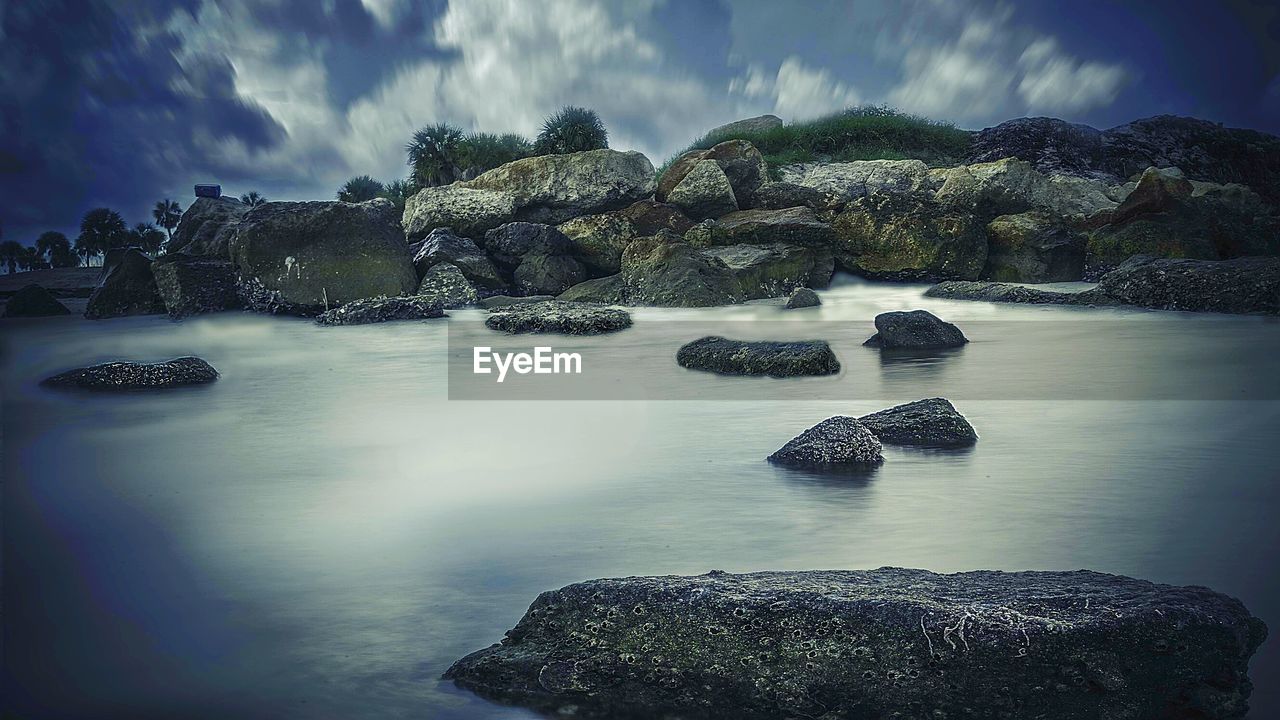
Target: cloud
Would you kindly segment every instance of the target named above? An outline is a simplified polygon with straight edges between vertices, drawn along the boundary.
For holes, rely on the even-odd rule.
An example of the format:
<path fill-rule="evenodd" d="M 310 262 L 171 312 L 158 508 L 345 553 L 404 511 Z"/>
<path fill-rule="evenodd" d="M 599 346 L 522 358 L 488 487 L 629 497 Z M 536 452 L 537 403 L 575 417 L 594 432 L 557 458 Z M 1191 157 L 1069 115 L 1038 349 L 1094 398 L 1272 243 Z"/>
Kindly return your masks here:
<path fill-rule="evenodd" d="M 889 94 L 889 103 L 902 109 L 930 116 L 964 121 L 987 116 L 992 109 L 1006 105 L 1014 78 L 1013 70 L 1004 62 L 999 19 L 976 18 L 968 21 L 954 42 L 909 49 L 903 59 L 904 79 Z"/>
<path fill-rule="evenodd" d="M 773 77 L 769 77 L 759 65 L 750 66 L 745 74 L 730 81 L 729 91 L 751 100 L 765 99 L 772 102 L 771 111 L 788 121 L 810 119 L 842 110 L 861 103 L 860 95 L 855 89 L 835 79 L 832 73 L 824 68 L 810 68 L 797 56 L 792 55 L 783 60 Z"/>
<path fill-rule="evenodd" d="M 1018 65 L 1023 74 L 1018 86 L 1018 93 L 1032 112 L 1077 112 L 1108 104 L 1114 100 L 1128 77 L 1128 73 L 1120 66 L 1094 62 L 1081 62 L 1061 52 L 1057 41 L 1052 38 L 1042 38 L 1028 45 L 1018 60 Z"/>

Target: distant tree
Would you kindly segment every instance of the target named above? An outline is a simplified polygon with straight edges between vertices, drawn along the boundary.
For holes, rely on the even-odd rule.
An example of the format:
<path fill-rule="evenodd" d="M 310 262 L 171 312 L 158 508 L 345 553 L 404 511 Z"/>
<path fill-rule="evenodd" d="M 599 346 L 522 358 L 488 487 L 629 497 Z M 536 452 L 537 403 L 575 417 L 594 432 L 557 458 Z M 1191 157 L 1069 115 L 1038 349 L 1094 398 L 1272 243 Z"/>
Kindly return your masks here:
<path fill-rule="evenodd" d="M 564 154 L 608 147 L 608 135 L 603 123 L 597 114 L 589 109 L 573 106 L 566 106 L 546 120 L 534 144 L 534 152 L 540 155 L 553 154 Z"/>
<path fill-rule="evenodd" d="M 48 264 L 40 253 L 34 247 L 24 246 L 17 260 L 18 267 L 24 271 L 47 268 Z"/>
<path fill-rule="evenodd" d="M 156 202 L 152 212 L 155 222 L 159 227 L 164 228 L 168 235 L 168 239 L 172 240 L 172 232 L 178 224 L 181 217 L 182 209 L 176 201 L 167 198 Z"/>
<path fill-rule="evenodd" d="M 109 249 L 126 246 L 130 240 L 130 233 L 122 217 L 117 213 L 107 208 L 97 208 L 85 213 L 80 226 L 81 231 L 75 242 L 75 252 L 83 259 L 86 267 L 92 258 L 102 255 Z"/>
<path fill-rule="evenodd" d="M 337 192 L 336 196 L 339 201 L 357 203 L 373 199 L 383 195 L 385 191 L 383 184 L 367 175 L 350 178 Z"/>
<path fill-rule="evenodd" d="M 461 129 L 446 123 L 438 123 L 420 129 L 414 133 L 411 140 L 406 146 L 408 164 L 412 170 L 412 178 L 421 188 L 448 184 L 458 179 L 457 150 L 463 136 Z"/>
<path fill-rule="evenodd" d="M 240 196 L 240 202 L 251 208 L 257 207 L 269 201 L 256 191 L 251 191 Z"/>
<path fill-rule="evenodd" d="M 20 260 L 23 256 L 26 249 L 21 243 L 11 240 L 0 242 L 0 262 L 7 266 L 7 271 L 11 274 L 16 272 Z"/>
<path fill-rule="evenodd" d="M 395 180 L 386 184 L 383 195 L 394 203 L 399 211 L 402 213 L 407 199 L 418 192 L 420 188 L 411 180 Z"/>
<path fill-rule="evenodd" d="M 151 223 L 138 223 L 130 232 L 130 243 L 140 248 L 145 252 L 153 255 L 158 253 L 167 240 L 165 233 Z"/>
<path fill-rule="evenodd" d="M 36 241 L 35 248 L 48 263 L 52 267 L 56 268 L 73 267 L 78 265 L 78 259 L 72 248 L 71 243 L 65 235 L 56 231 L 48 231 L 41 234 Z"/>

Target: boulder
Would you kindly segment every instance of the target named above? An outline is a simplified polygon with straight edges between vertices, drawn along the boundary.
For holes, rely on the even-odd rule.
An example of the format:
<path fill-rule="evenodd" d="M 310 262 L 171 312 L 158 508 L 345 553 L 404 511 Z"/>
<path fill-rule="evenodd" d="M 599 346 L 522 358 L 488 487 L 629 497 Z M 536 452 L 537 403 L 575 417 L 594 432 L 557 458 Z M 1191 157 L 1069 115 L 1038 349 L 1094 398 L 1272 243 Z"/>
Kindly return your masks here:
<path fill-rule="evenodd" d="M 815 291 L 807 287 L 799 287 L 792 291 L 785 306 L 785 309 L 796 309 L 820 306 L 821 300 Z"/>
<path fill-rule="evenodd" d="M 683 345 L 676 354 L 677 363 L 682 367 L 728 375 L 768 376 L 777 378 L 799 376 L 816 376 L 836 374 L 840 371 L 840 364 L 827 342 L 818 340 L 778 342 L 772 341 L 739 341 L 716 336 L 708 336 Z"/>
<path fill-rule="evenodd" d="M 883 461 L 881 442 L 855 418 L 844 416 L 836 416 L 827 419 L 803 432 L 768 457 L 769 461 L 788 466 L 820 470 L 874 465 Z"/>
<path fill-rule="evenodd" d="M 711 218 L 715 218 L 737 210 L 738 206 L 733 189 L 727 177 L 714 160 L 706 159 L 698 162 L 667 196 L 668 202 L 682 209 L 687 216 L 696 221 Z"/>
<path fill-rule="evenodd" d="M 89 299 L 84 316 L 89 319 L 103 319 L 131 315 L 159 314 L 165 312 L 165 307 L 158 290 L 151 266 L 153 261 L 137 248 L 130 248 L 114 255 L 109 264 L 105 264 L 102 277 Z"/>
<path fill-rule="evenodd" d="M 574 285 L 559 295 L 555 299 L 571 302 L 587 302 L 617 305 L 626 303 L 626 292 L 621 273 L 609 276 L 590 280 Z"/>
<path fill-rule="evenodd" d="M 393 297 L 361 298 L 321 313 L 316 320 L 318 324 L 326 326 L 359 325 L 404 320 L 419 320 L 445 317 L 443 309 L 436 299 L 422 296 L 395 296 Z"/>
<path fill-rule="evenodd" d="M 437 228 L 429 233 L 414 251 L 413 258 L 415 269 L 419 277 L 423 277 L 435 265 L 446 262 L 456 266 L 467 280 L 481 288 L 492 290 L 504 287 L 505 283 L 489 258 L 471 239 L 454 234 L 449 228 Z"/>
<path fill-rule="evenodd" d="M 237 279 L 234 267 L 229 261 L 203 256 L 169 253 L 156 260 L 151 267 L 164 307 L 171 318 L 177 319 L 193 315 L 223 311 L 242 307 L 237 291 Z"/>
<path fill-rule="evenodd" d="M 591 274 L 600 275 L 616 274 L 620 271 L 622 252 L 630 241 L 638 237 L 649 237 L 666 230 L 683 236 L 694 224 L 677 206 L 643 200 L 617 211 L 577 217 L 556 227 L 570 239 L 574 256 L 583 263 Z"/>
<path fill-rule="evenodd" d="M 712 222 L 705 222 L 695 226 L 685 233 L 686 241 L 702 246 L 784 243 L 812 247 L 830 247 L 835 239 L 835 233 L 830 225 L 818 219 L 813 210 L 807 207 L 793 207 L 780 210 L 750 209 L 729 213 Z"/>
<path fill-rule="evenodd" d="M 708 156 L 710 150 L 704 149 L 695 149 L 683 153 L 672 161 L 657 180 L 655 192 L 655 199 L 659 202 L 666 202 L 670 194 L 674 189 L 694 167 Z"/>
<path fill-rule="evenodd" d="M 548 295 L 523 296 L 517 297 L 502 295 L 497 295 L 480 299 L 477 303 L 481 309 L 492 310 L 511 306 L 535 303 L 558 299 L 556 297 Z"/>
<path fill-rule="evenodd" d="M 933 286 L 925 292 L 925 296 L 933 298 L 1031 304 L 1106 305 L 1115 303 L 1102 295 L 1095 289 L 1079 292 L 1050 291 L 1013 284 L 996 282 L 952 281 L 944 281 Z"/>
<path fill-rule="evenodd" d="M 69 309 L 54 297 L 48 290 L 37 284 L 28 284 L 20 289 L 10 297 L 4 307 L 3 318 L 22 318 L 66 315 L 70 314 Z"/>
<path fill-rule="evenodd" d="M 500 190 L 491 190 L 468 187 L 455 183 L 450 185 L 424 188 L 414 195 L 406 199 L 402 220 L 405 234 L 410 241 L 420 240 L 439 228 L 447 228 L 464 236 L 474 238 L 482 237 L 485 232 L 515 218 L 517 198 L 514 194 Z"/>
<path fill-rule="evenodd" d="M 478 299 L 476 290 L 457 266 L 447 262 L 441 262 L 431 267 L 424 276 L 417 290 L 416 295 L 438 305 L 444 309 L 453 309 L 475 304 Z"/>
<path fill-rule="evenodd" d="M 1005 282 L 1028 282 L 1033 283 L 1078 281 L 1083 277 L 1085 257 L 1086 235 L 1044 211 L 1031 211 L 1024 213 L 997 217 L 986 227 L 989 241 L 987 258 L 982 277 Z"/>
<path fill-rule="evenodd" d="M 527 333 L 549 333 L 573 335 L 593 335 L 613 332 L 630 327 L 632 323 L 630 315 L 624 310 L 593 304 L 552 300 L 535 303 L 512 305 L 492 310 L 486 321 L 486 326 L 493 330 L 514 334 Z"/>
<path fill-rule="evenodd" d="M 637 202 L 617 212 L 632 223 L 638 236 L 647 237 L 655 235 L 661 231 L 666 230 L 681 236 L 695 224 L 679 208 L 673 205 L 646 199 Z"/>
<path fill-rule="evenodd" d="M 857 419 L 883 443 L 893 445 L 945 448 L 967 447 L 976 443 L 978 437 L 976 431 L 963 415 L 958 412 L 950 402 L 942 398 L 931 398 L 895 406 Z"/>
<path fill-rule="evenodd" d="M 971 213 L 936 201 L 926 195 L 877 194 L 855 200 L 833 221 L 835 258 L 840 265 L 853 273 L 874 279 L 902 281 L 936 281 L 946 279 L 977 279 L 985 266 L 988 250 L 988 241 L 982 225 Z"/>
<path fill-rule="evenodd" d="M 554 224 L 564 222 L 574 217 L 623 208 L 653 195 L 655 188 L 655 171 L 649 160 L 641 153 L 600 149 L 569 154 L 537 156 L 514 161 L 488 171 L 471 180 L 456 184 L 464 187 L 509 193 L 515 197 L 516 220 Z"/>
<path fill-rule="evenodd" d="M 942 320 L 925 310 L 890 312 L 878 314 L 874 321 L 877 332 L 863 344 L 867 346 L 885 349 L 938 349 L 959 347 L 968 342 L 958 327 Z"/>
<path fill-rule="evenodd" d="M 625 298 L 629 304 L 685 307 L 700 307 L 733 304 L 739 300 L 740 281 L 731 269 L 720 259 L 707 255 L 690 245 L 667 236 L 660 235 L 652 238 L 641 238 L 632 242 L 624 252 L 621 265 L 621 276 Z"/>
<path fill-rule="evenodd" d="M 1220 261 L 1180 259 L 1156 259 L 1139 257 L 1127 262 L 1101 278 L 1097 290 L 1114 301 L 1153 309 L 1248 314 L 1280 314 L 1280 258 L 1242 258 Z"/>
<path fill-rule="evenodd" d="M 926 164 L 918 159 L 903 160 L 874 160 L 815 164 L 799 166 L 798 171 L 784 174 L 783 179 L 816 191 L 825 198 L 828 205 L 842 205 L 854 199 L 880 193 L 912 193 L 935 190 Z"/>
<path fill-rule="evenodd" d="M 622 578 L 586 581 L 541 594 L 502 642 L 468 655 L 447 670 L 445 678 L 486 698 L 552 715 L 585 718 L 686 718 L 690 720 L 773 720 L 777 718 L 1036 718 L 1044 720 L 1091 718 L 1245 718 L 1252 686 L 1247 674 L 1249 660 L 1267 635 L 1266 626 L 1235 599 L 1202 587 L 1175 587 L 1095 572 L 1021 572 L 977 571 L 946 575 L 900 567 L 865 571 L 803 571 Z"/>
<path fill-rule="evenodd" d="M 737 279 L 739 288 L 736 294 L 739 299 L 744 300 L 785 296 L 798 287 L 827 287 L 833 274 L 834 263 L 830 249 L 776 243 L 764 245 L 735 245 L 709 248 L 703 253 L 724 263 Z"/>
<path fill-rule="evenodd" d="M 167 245 L 167 252 L 171 254 L 178 253 L 195 256 L 212 256 L 219 259 L 229 258 L 231 240 L 237 229 L 240 221 L 250 208 L 232 197 L 220 197 L 216 198 L 198 197 L 183 214 Z"/>
<path fill-rule="evenodd" d="M 489 231 L 485 237 L 485 247 L 502 273 L 511 278 L 512 286 L 526 294 L 557 294 L 588 278 L 586 271 L 580 262 L 572 256 L 573 246 L 568 237 L 554 227 L 538 223 L 514 222 Z"/>
<path fill-rule="evenodd" d="M 1042 210 L 1058 217 L 1082 220 L 1116 207 L 1116 202 L 1108 195 L 1109 189 L 1106 183 L 1068 175 L 1046 175 L 1035 170 L 1029 162 L 1010 158 L 997 161 L 952 168 L 945 172 L 945 180 L 936 193 L 936 198 L 941 202 L 986 218 L 1035 210 Z"/>
<path fill-rule="evenodd" d="M 966 165 L 994 162 L 1006 158 L 1015 158 L 1027 162 L 1038 171 L 1045 174 L 1066 174 L 1112 181 L 1116 179 L 1115 170 L 1105 151 L 1102 132 L 1087 125 L 1069 123 L 1060 119 L 1044 117 L 1028 117 L 1014 119 L 974 133 Z"/>
<path fill-rule="evenodd" d="M 706 150 L 693 150 L 685 153 L 671 163 L 656 186 L 656 200 L 667 201 L 674 190 L 702 160 L 713 160 L 725 174 L 733 190 L 734 196 L 739 204 L 749 206 L 755 190 L 768 179 L 768 168 L 763 156 L 751 143 L 743 140 L 726 140 Z"/>
<path fill-rule="evenodd" d="M 147 389 L 161 389 L 188 385 L 212 383 L 219 376 L 216 370 L 205 361 L 196 357 L 182 357 L 159 363 L 113 362 L 75 369 L 45 379 L 41 384 L 48 387 L 100 391 L 123 391 Z"/>
<path fill-rule="evenodd" d="M 310 315 L 357 300 L 413 293 L 418 281 L 393 202 L 380 198 L 362 203 L 348 203 L 336 201 L 272 202 L 255 208 L 244 216 L 231 244 L 231 255 L 240 273 L 241 294 L 251 309 L 264 312 Z"/>
<path fill-rule="evenodd" d="M 725 137 L 742 134 L 753 134 L 763 132 L 783 125 L 782 119 L 772 114 L 767 114 L 736 121 L 711 129 L 706 135 L 710 138 Z"/>
<path fill-rule="evenodd" d="M 754 193 L 751 206 L 753 209 L 780 210 L 795 207 L 806 207 L 816 210 L 825 210 L 828 203 L 822 194 L 815 189 L 791 182 L 765 182 Z"/>
<path fill-rule="evenodd" d="M 1191 197 L 1195 189 L 1178 168 L 1158 168 L 1152 167 L 1145 170 L 1134 188 L 1108 217 L 1111 223 L 1122 223 L 1139 215 L 1165 212 L 1176 209 L 1182 200 Z"/>

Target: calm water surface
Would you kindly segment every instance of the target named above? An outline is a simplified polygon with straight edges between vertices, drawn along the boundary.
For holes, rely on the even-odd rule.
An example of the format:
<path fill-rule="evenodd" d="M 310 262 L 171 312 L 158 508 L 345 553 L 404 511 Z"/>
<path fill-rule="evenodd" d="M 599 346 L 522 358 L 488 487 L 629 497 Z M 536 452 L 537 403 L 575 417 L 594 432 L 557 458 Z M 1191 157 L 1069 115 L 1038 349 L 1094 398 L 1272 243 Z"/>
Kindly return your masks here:
<path fill-rule="evenodd" d="M 768 401 L 698 399 L 702 388 L 787 381 L 714 378 L 665 363 L 635 362 L 637 378 L 672 388 L 689 401 L 448 401 L 446 324 L 476 321 L 478 311 L 460 311 L 447 321 L 327 329 L 299 320 L 230 313 L 175 323 L 162 319 L 6 321 L 2 331 L 5 706 L 34 718 L 526 718 L 530 713 L 488 704 L 437 679 L 454 659 L 498 640 L 539 592 L 583 579 L 638 574 L 902 566 L 936 570 L 1088 568 L 1180 584 L 1202 584 L 1239 597 L 1274 628 L 1280 620 L 1280 589 L 1273 580 L 1278 543 L 1280 402 L 1276 401 L 1278 323 L 1226 317 L 1209 336 L 1195 316 L 1137 311 L 1004 306 L 922 299 L 923 287 L 847 283 L 823 293 L 824 307 L 785 314 L 775 307 L 637 311 L 633 329 L 591 342 L 617 362 L 655 348 L 670 356 L 684 340 L 673 320 L 847 320 L 847 336 L 830 338 L 845 367 L 829 396 L 877 399 Z M 839 480 L 781 470 L 761 460 L 790 437 L 832 414 L 862 414 L 983 372 L 994 356 L 1052 358 L 1026 374 L 1042 385 L 1024 399 L 985 399 L 977 391 L 955 401 L 982 435 L 971 451 L 886 450 L 886 463 L 869 478 Z M 207 388 L 110 397 L 57 394 L 37 388 L 38 379 L 69 367 L 120 358 L 156 360 L 183 354 L 203 356 L 223 373 Z M 968 327 L 973 343 L 962 352 L 888 365 L 859 345 L 877 312 L 921 307 Z M 1223 366 L 1240 382 L 1203 401 L 1082 392 L 1091 379 L 1198 387 Z M 1255 718 L 1280 717 L 1280 652 L 1273 638 L 1253 660 Z M 1092 334 L 1054 332 L 1059 320 L 1140 326 L 1147 352 L 1139 362 Z M 1025 321 L 1026 332 L 983 334 L 986 320 Z"/>

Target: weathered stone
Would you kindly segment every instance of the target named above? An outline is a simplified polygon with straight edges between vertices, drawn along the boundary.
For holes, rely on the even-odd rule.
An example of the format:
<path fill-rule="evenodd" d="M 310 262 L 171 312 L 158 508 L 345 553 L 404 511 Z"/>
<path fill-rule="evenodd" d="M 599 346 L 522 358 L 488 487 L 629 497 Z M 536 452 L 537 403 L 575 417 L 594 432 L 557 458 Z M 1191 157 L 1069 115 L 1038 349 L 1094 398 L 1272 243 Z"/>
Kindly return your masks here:
<path fill-rule="evenodd" d="M 109 263 L 105 264 L 102 278 L 89 299 L 84 316 L 89 319 L 103 319 L 131 315 L 159 314 L 165 312 L 164 303 L 159 293 L 151 267 L 153 261 L 137 248 L 129 248 L 113 256 Z"/>
<path fill-rule="evenodd" d="M 761 244 L 782 243 L 814 247 L 831 247 L 836 237 L 832 226 L 819 220 L 811 208 L 803 207 L 793 207 L 780 210 L 743 210 L 725 215 L 713 223 L 702 223 L 685 234 L 687 241 L 704 246 L 717 246 L 743 244 Z"/>
<path fill-rule="evenodd" d="M 1064 282 L 1081 280 L 1084 270 L 1086 235 L 1044 211 L 1031 211 L 1026 213 L 996 217 L 987 227 L 989 250 L 982 277 L 1005 282 Z"/>
<path fill-rule="evenodd" d="M 952 281 L 944 281 L 933 286 L 925 292 L 925 296 L 933 298 L 1031 304 L 1106 305 L 1115 303 L 1099 293 L 1096 289 L 1078 292 L 1050 291 L 1013 284 L 996 282 Z"/>
<path fill-rule="evenodd" d="M 947 575 L 896 567 L 867 571 L 766 572 L 738 575 L 716 571 L 699 577 L 638 577 L 588 581 L 541 594 L 504 640 L 455 662 L 444 677 L 489 699 L 552 715 L 585 718 L 685 718 L 689 720 L 773 720 L 777 718 L 1035 718 L 1046 720 L 1166 718 L 1243 719 L 1252 687 L 1247 674 L 1249 660 L 1266 637 L 1266 626 L 1235 599 L 1202 587 L 1174 587 L 1094 572 L 969 572 Z"/>
<path fill-rule="evenodd" d="M 708 159 L 698 162 L 671 192 L 667 196 L 668 202 L 682 209 L 687 216 L 696 221 L 708 218 L 715 218 L 737 210 L 738 206 L 733 189 L 727 177 L 714 160 Z"/>
<path fill-rule="evenodd" d="M 753 134 L 763 132 L 783 125 L 782 119 L 772 114 L 767 114 L 740 120 L 714 128 L 706 133 L 708 138 L 729 137 L 741 134 Z"/>
<path fill-rule="evenodd" d="M 488 171 L 473 179 L 459 184 L 469 188 L 506 192 L 515 196 L 516 219 L 551 224 L 564 222 L 574 217 L 623 208 L 653 195 L 656 186 L 654 167 L 642 153 L 599 149 L 569 154 L 540 156 L 521 159 Z"/>
<path fill-rule="evenodd" d="M 170 317 L 176 319 L 198 314 L 217 312 L 239 308 L 242 304 L 238 296 L 236 272 L 233 265 L 228 261 L 205 256 L 197 256 L 169 253 L 156 260 L 151 267 L 159 294 Z"/>
<path fill-rule="evenodd" d="M 457 266 L 446 262 L 441 262 L 431 267 L 424 276 L 417 290 L 417 296 L 423 298 L 445 309 L 459 308 L 475 304 L 478 299 L 477 291 Z"/>
<path fill-rule="evenodd" d="M 768 457 L 769 461 L 788 466 L 815 469 L 836 469 L 841 467 L 874 465 L 882 461 L 882 447 L 879 440 L 855 418 L 844 416 L 835 416 L 821 422 L 789 441 L 780 449 Z"/>
<path fill-rule="evenodd" d="M 792 291 L 785 306 L 785 309 L 796 309 L 820 306 L 821 300 L 815 291 L 807 287 L 799 287 Z"/>
<path fill-rule="evenodd" d="M 23 287 L 13 294 L 5 305 L 3 317 L 8 318 L 22 318 L 56 316 L 70 314 L 69 309 L 55 298 L 49 291 L 37 284 L 30 284 Z"/>
<path fill-rule="evenodd" d="M 217 198 L 198 197 L 183 213 L 170 241 L 167 245 L 167 252 L 171 254 L 179 253 L 196 256 L 212 256 L 219 259 L 229 259 L 231 240 L 237 229 L 240 221 L 250 208 L 234 198 L 225 196 Z"/>
<path fill-rule="evenodd" d="M 883 443 L 893 445 L 945 448 L 952 448 L 973 445 L 978 439 L 976 431 L 963 415 L 958 412 L 950 402 L 943 398 L 930 398 L 897 406 L 860 417 L 859 421 Z"/>
<path fill-rule="evenodd" d="M 573 255 L 581 261 L 591 274 L 602 275 L 616 274 L 620 271 L 622 254 L 628 244 L 635 238 L 652 236 L 664 230 L 683 235 L 694 223 L 675 206 L 644 200 L 618 211 L 577 217 L 556 227 L 571 240 Z"/>
<path fill-rule="evenodd" d="M 822 194 L 830 205 L 841 205 L 859 197 L 864 197 L 877 193 L 914 193 L 933 189 L 927 164 L 919 160 L 875 160 L 817 164 L 804 166 L 802 172 L 783 175 L 783 179 L 814 190 Z"/>
<path fill-rule="evenodd" d="M 630 327 L 632 323 L 630 315 L 624 310 L 593 304 L 553 300 L 536 303 L 512 305 L 493 310 L 486 320 L 486 326 L 491 329 L 512 334 L 527 333 L 549 333 L 575 335 L 592 335 L 613 332 Z"/>
<path fill-rule="evenodd" d="M 1117 206 L 1108 195 L 1107 183 L 1068 175 L 1045 175 L 1035 170 L 1029 162 L 1007 158 L 997 161 L 953 168 L 947 171 L 945 181 L 935 194 L 939 201 L 986 218 L 1040 209 L 1062 218 L 1084 219 Z"/>
<path fill-rule="evenodd" d="M 146 389 L 161 389 L 187 385 L 211 383 L 219 377 L 217 371 L 205 361 L 196 357 L 182 357 L 171 360 L 153 364 L 126 362 L 112 362 L 68 371 L 45 379 L 41 385 L 58 388 L 100 391 L 124 391 Z"/>
<path fill-rule="evenodd" d="M 686 368 L 714 372 L 719 374 L 781 377 L 830 375 L 840 372 L 840 364 L 827 342 L 818 340 L 778 342 L 770 341 L 738 341 L 716 336 L 709 336 L 683 345 L 676 354 L 677 364 Z"/>
<path fill-rule="evenodd" d="M 656 197 L 658 201 L 667 201 L 670 195 L 683 179 L 703 160 L 714 160 L 726 176 L 740 205 L 750 206 L 754 191 L 768 179 L 768 170 L 763 156 L 751 143 L 741 140 L 726 140 L 706 150 L 695 150 L 687 152 L 671 163 L 657 184 Z"/>
<path fill-rule="evenodd" d="M 1097 290 L 1117 302 L 1155 309 L 1248 314 L 1280 314 L 1280 258 L 1244 258 L 1220 261 L 1140 258 L 1135 258 L 1102 277 Z"/>
<path fill-rule="evenodd" d="M 876 316 L 874 322 L 877 332 L 863 345 L 885 349 L 938 349 L 958 347 L 968 342 L 962 332 L 953 324 L 943 321 L 927 311 L 917 310 L 911 311 L 882 313 Z"/>
<path fill-rule="evenodd" d="M 512 285 L 526 294 L 557 294 L 586 279 L 588 275 L 581 263 L 571 255 L 573 246 L 568 237 L 554 227 L 538 223 L 514 222 L 486 232 L 485 241 L 486 249 L 502 273 L 511 278 Z"/>
<path fill-rule="evenodd" d="M 1014 158 L 1028 162 L 1038 171 L 1045 174 L 1068 174 L 1115 181 L 1115 169 L 1106 154 L 1101 131 L 1086 125 L 1069 123 L 1059 119 L 1044 117 L 1029 117 L 1014 119 L 974 133 L 967 164 L 977 164 L 993 162 L 1006 158 Z"/>
<path fill-rule="evenodd" d="M 470 238 L 460 237 L 447 228 L 436 228 L 414 250 L 413 262 L 418 276 L 422 277 L 435 265 L 445 262 L 455 265 L 467 279 L 478 287 L 491 290 L 504 287 L 505 283 L 489 258 Z"/>
<path fill-rule="evenodd" d="M 647 237 L 655 235 L 664 229 L 681 236 L 695 224 L 676 206 L 646 199 L 633 204 L 617 212 L 632 223 L 638 237 Z"/>
<path fill-rule="evenodd" d="M 365 298 L 349 302 L 340 307 L 331 309 L 319 315 L 316 321 L 319 325 L 333 326 L 370 324 L 403 320 L 420 320 L 444 317 L 445 313 L 439 303 L 434 298 L 418 296 L 396 296 L 391 297 Z"/>
<path fill-rule="evenodd" d="M 655 195 L 656 200 L 660 202 L 666 202 L 670 193 L 698 163 L 707 158 L 710 150 L 702 149 L 696 149 L 685 152 L 672 161 L 657 181 Z"/>
<path fill-rule="evenodd" d="M 480 299 L 477 303 L 482 309 L 491 310 L 517 305 L 529 304 L 553 300 L 558 298 L 548 295 L 543 295 L 523 296 L 517 297 L 502 295 L 496 295 Z"/>
<path fill-rule="evenodd" d="M 987 260 L 988 242 L 984 229 L 971 213 L 936 201 L 926 195 L 878 194 L 854 200 L 833 222 L 836 239 L 834 245 L 836 261 L 847 270 L 869 278 L 902 281 L 935 281 L 945 279 L 977 279 Z"/>
<path fill-rule="evenodd" d="M 738 281 L 737 298 L 744 300 L 784 296 L 800 286 L 826 288 L 833 274 L 834 262 L 829 249 L 774 243 L 766 245 L 737 245 L 709 248 L 703 253 L 721 261 L 728 267 Z"/>
<path fill-rule="evenodd" d="M 765 182 L 753 194 L 751 208 L 756 209 L 779 210 L 794 207 L 806 207 L 817 210 L 826 209 L 828 202 L 821 193 L 812 188 L 790 182 Z"/>
<path fill-rule="evenodd" d="M 414 195 L 406 199 L 402 221 L 405 235 L 412 241 L 424 238 L 437 228 L 447 228 L 467 237 L 476 238 L 482 237 L 485 232 L 515 218 L 516 214 L 516 195 L 508 192 L 467 187 L 455 183 L 450 185 L 424 188 Z"/>
<path fill-rule="evenodd" d="M 688 244 L 660 236 L 641 238 L 632 242 L 623 254 L 621 276 L 627 302 L 631 304 L 686 307 L 700 307 L 732 304 L 739 299 L 740 282 L 731 269 L 720 259 L 705 254 Z"/>
<path fill-rule="evenodd" d="M 608 304 L 626 304 L 626 293 L 621 274 L 617 274 L 590 280 L 574 285 L 559 295 L 555 299 L 571 302 L 588 302 Z"/>

